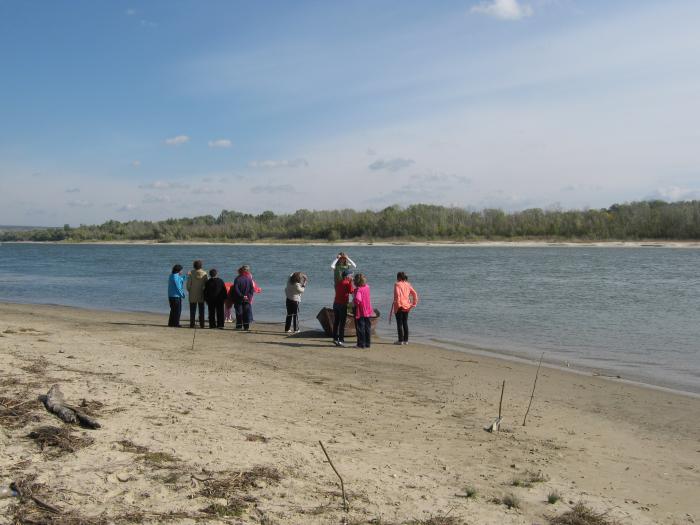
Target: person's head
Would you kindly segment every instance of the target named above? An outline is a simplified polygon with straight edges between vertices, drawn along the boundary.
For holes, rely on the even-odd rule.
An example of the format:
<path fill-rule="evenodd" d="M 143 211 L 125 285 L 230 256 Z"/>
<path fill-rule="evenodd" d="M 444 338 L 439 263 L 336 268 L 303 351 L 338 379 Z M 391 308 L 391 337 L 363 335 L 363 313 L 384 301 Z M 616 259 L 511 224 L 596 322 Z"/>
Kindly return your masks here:
<path fill-rule="evenodd" d="M 306 281 L 306 275 L 301 272 L 294 272 L 290 277 L 290 282 L 295 283 L 302 283 Z"/>
<path fill-rule="evenodd" d="M 363 273 L 359 273 L 354 276 L 354 283 L 356 287 L 358 287 L 366 285 L 367 281 L 366 277 Z"/>
<path fill-rule="evenodd" d="M 211 269 L 209 273 L 209 274 L 211 278 L 215 278 L 218 274 L 218 273 L 217 269 Z"/>
<path fill-rule="evenodd" d="M 203 264 L 202 260 L 195 260 L 193 263 L 193 267 L 195 270 L 199 270 L 202 269 Z"/>
<path fill-rule="evenodd" d="M 405 272 L 398 272 L 396 277 L 397 281 L 408 281 L 408 278 Z"/>
<path fill-rule="evenodd" d="M 172 274 L 176 274 L 181 272 L 183 268 L 182 265 L 178 264 L 177 264 L 175 265 L 174 265 L 171 272 Z"/>
<path fill-rule="evenodd" d="M 347 262 L 347 254 L 346 256 L 345 252 L 339 252 L 337 258 L 339 262 L 343 263 Z"/>
<path fill-rule="evenodd" d="M 238 270 L 238 272 L 239 274 L 250 273 L 250 266 L 246 264 L 244 265 L 242 265 Z"/>
<path fill-rule="evenodd" d="M 347 269 L 343 271 L 341 275 L 342 275 L 343 279 L 352 278 L 353 274 L 353 271 L 349 269 Z"/>

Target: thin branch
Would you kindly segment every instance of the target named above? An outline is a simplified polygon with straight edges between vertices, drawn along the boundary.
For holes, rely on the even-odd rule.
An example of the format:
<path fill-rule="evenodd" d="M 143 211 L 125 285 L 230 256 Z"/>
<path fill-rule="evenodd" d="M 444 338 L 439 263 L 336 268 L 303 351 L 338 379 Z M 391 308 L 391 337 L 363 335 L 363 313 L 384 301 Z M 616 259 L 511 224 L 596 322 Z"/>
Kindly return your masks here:
<path fill-rule="evenodd" d="M 347 500 L 345 492 L 343 479 L 335 467 L 324 446 L 322 442 L 319 439 L 319 443 L 330 465 L 335 473 L 338 477 L 340 481 L 343 501 L 343 507 L 346 512 L 349 510 L 349 506 Z"/>
<path fill-rule="evenodd" d="M 544 354 L 543 352 L 539 361 L 534 382 L 530 400 L 523 420 L 523 426 L 526 426 L 526 419 L 529 413 L 532 403 L 534 396 L 538 377 Z"/>

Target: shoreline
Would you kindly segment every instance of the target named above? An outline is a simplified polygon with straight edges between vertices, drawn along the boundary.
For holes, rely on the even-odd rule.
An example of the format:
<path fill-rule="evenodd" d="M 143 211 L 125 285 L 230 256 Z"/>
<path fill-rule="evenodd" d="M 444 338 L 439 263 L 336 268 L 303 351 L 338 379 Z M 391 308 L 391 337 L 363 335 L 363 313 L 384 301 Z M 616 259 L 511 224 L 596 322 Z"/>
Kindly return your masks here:
<path fill-rule="evenodd" d="M 631 241 L 579 241 L 535 240 L 491 241 L 487 240 L 469 241 L 331 241 L 269 241 L 189 241 L 159 242 L 155 240 L 126 240 L 122 241 L 84 241 L 76 242 L 54 241 L 2 241 L 0 244 L 83 245 L 126 245 L 149 246 L 277 246 L 320 246 L 337 247 L 350 246 L 354 247 L 363 246 L 389 247 L 396 246 L 419 247 L 508 247 L 531 248 L 556 247 L 573 248 L 661 248 L 700 249 L 700 241 L 671 241 L 667 240 Z"/>
<path fill-rule="evenodd" d="M 7 382 L 0 382 L 0 397 L 31 400 L 57 382 L 68 400 L 102 407 L 96 416 L 104 428 L 81 434 L 94 440 L 88 447 L 52 460 L 24 435 L 37 426 L 58 424 L 36 400 L 26 427 L 9 427 L 0 433 L 0 484 L 34 475 L 41 499 L 87 517 L 106 516 L 109 522 L 125 523 L 119 516 L 153 516 L 141 520 L 155 522 L 173 511 L 179 515 L 167 521 L 184 524 L 197 519 L 216 524 L 231 520 L 204 512 L 214 504 L 224 508 L 239 500 L 238 520 L 283 525 L 340 523 L 418 523 L 449 515 L 456 523 L 528 525 L 564 513 L 577 501 L 622 523 L 677 525 L 694 522 L 700 514 L 696 493 L 700 477 L 700 454 L 697 444 L 700 403 L 697 399 L 543 366 L 526 427 L 521 424 L 530 397 L 536 366 L 414 343 L 402 348 L 378 337 L 370 351 L 331 348 L 312 331 L 285 337 L 279 324 L 258 323 L 250 333 L 198 329 L 194 347 L 192 330 L 163 327 L 161 315 L 90 310 L 73 307 L 0 304 L 0 348 Z M 223 499 L 204 490 L 212 480 L 242 472 L 272 472 L 274 477 L 256 479 Z M 337 480 L 317 444 L 321 439 L 345 480 L 351 510 L 342 512 Z M 493 435 L 482 429 L 497 415 L 502 381 L 506 381 L 502 431 Z M 14 502 L 0 499 L 0 523 L 11 523 Z M 519 500 L 518 508 L 507 508 L 501 500 L 511 493 Z M 550 506 L 545 500 L 555 490 L 564 500 Z M 477 497 L 463 498 L 464 487 L 475 487 Z"/>
<path fill-rule="evenodd" d="M 671 384 L 657 384 L 650 382 L 645 382 L 645 377 L 622 377 L 623 372 L 607 367 L 595 367 L 575 363 L 570 366 L 558 359 L 543 359 L 542 366 L 554 370 L 589 377 L 597 377 L 607 381 L 624 383 L 647 389 L 700 399 L 700 392 L 685 390 L 676 387 Z M 521 353 L 500 348 L 490 348 L 461 343 L 457 340 L 439 339 L 428 337 L 414 336 L 414 341 L 424 346 L 456 353 L 474 356 L 480 356 L 531 366 L 537 365 L 538 358 Z M 39 307 L 50 307 L 74 309 L 83 312 L 98 312 L 120 314 L 139 314 L 167 318 L 167 313 L 144 310 L 118 310 L 107 308 L 89 307 L 52 303 L 14 302 L 0 301 L 0 306 L 26 306 L 35 305 Z M 306 332 L 315 332 L 322 333 L 322 330 L 315 326 L 306 325 Z M 278 321 L 270 320 L 261 320 L 258 324 L 269 325 L 276 325 Z"/>

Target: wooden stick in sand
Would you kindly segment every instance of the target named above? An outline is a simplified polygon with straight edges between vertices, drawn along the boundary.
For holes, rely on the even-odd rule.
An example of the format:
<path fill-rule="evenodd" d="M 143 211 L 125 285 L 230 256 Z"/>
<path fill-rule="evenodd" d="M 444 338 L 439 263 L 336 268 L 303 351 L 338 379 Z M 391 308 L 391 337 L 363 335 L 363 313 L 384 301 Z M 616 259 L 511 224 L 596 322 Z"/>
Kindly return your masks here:
<path fill-rule="evenodd" d="M 192 352 L 194 351 L 195 341 L 197 330 L 196 323 L 193 328 L 193 337 L 191 350 Z"/>
<path fill-rule="evenodd" d="M 505 386 L 506 381 L 503 379 L 502 387 L 499 404 L 499 408 L 498 417 L 488 426 L 483 429 L 489 432 L 498 432 L 500 427 L 500 423 L 502 422 L 502 405 Z"/>
<path fill-rule="evenodd" d="M 526 426 L 526 419 L 529 413 L 534 396 L 535 390 L 540 369 L 542 361 L 544 354 L 543 352 L 539 361 L 534 382 L 531 396 L 523 421 L 522 426 Z"/>
<path fill-rule="evenodd" d="M 349 506 L 347 500 L 344 488 L 344 484 L 343 480 L 341 476 L 335 467 L 324 446 L 322 442 L 319 439 L 319 443 L 330 465 L 335 473 L 338 477 L 340 481 L 341 488 L 343 501 L 343 507 L 346 512 L 349 510 Z"/>

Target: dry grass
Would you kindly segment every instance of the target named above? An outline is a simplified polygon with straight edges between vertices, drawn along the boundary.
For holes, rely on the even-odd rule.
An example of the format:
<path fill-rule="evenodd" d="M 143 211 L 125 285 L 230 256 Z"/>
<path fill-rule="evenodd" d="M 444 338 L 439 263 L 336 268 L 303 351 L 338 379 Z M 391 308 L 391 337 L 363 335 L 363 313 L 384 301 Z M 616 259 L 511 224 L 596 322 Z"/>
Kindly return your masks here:
<path fill-rule="evenodd" d="M 73 453 L 92 444 L 94 439 L 85 435 L 78 435 L 69 427 L 41 426 L 31 431 L 26 437 L 33 440 L 40 448 L 42 452 L 51 457 L 57 457 L 69 453 Z"/>
<path fill-rule="evenodd" d="M 0 425 L 6 428 L 20 428 L 25 426 L 30 423 L 36 422 L 40 419 L 38 413 L 41 405 L 38 399 L 28 399 L 29 395 L 11 397 L 0 396 Z"/>
<path fill-rule="evenodd" d="M 604 513 L 597 513 L 582 503 L 578 503 L 570 510 L 561 515 L 549 519 L 550 525 L 615 525 L 619 522 L 608 520 Z"/>
<path fill-rule="evenodd" d="M 275 467 L 258 466 L 246 471 L 226 471 L 218 473 L 218 478 L 205 481 L 204 486 L 200 491 L 200 495 L 212 498 L 227 498 L 235 496 L 239 492 L 245 491 L 258 486 L 262 483 L 271 484 L 275 484 L 281 481 L 282 477 L 279 471 Z"/>
<path fill-rule="evenodd" d="M 124 452 L 127 452 L 137 454 L 146 454 L 149 450 L 147 447 L 139 445 L 134 444 L 131 440 L 122 440 L 117 442 L 122 448 Z"/>
<path fill-rule="evenodd" d="M 253 442 L 257 442 L 268 443 L 270 439 L 260 434 L 247 434 L 246 437 L 246 441 Z"/>
<path fill-rule="evenodd" d="M 522 474 L 516 477 L 511 481 L 511 485 L 517 487 L 531 487 L 535 483 L 541 482 L 545 482 L 549 480 L 548 476 L 540 471 L 537 472 L 527 471 Z"/>
<path fill-rule="evenodd" d="M 180 462 L 179 458 L 167 452 L 152 451 L 145 446 L 135 444 L 129 440 L 123 440 L 116 442 L 121 446 L 123 451 L 130 453 L 137 454 L 141 460 L 153 467 L 160 468 L 172 468 Z"/>
<path fill-rule="evenodd" d="M 404 523 L 401 525 L 462 525 L 465 523 L 458 518 L 454 517 L 444 516 L 435 516 L 424 520 L 412 520 Z"/>

